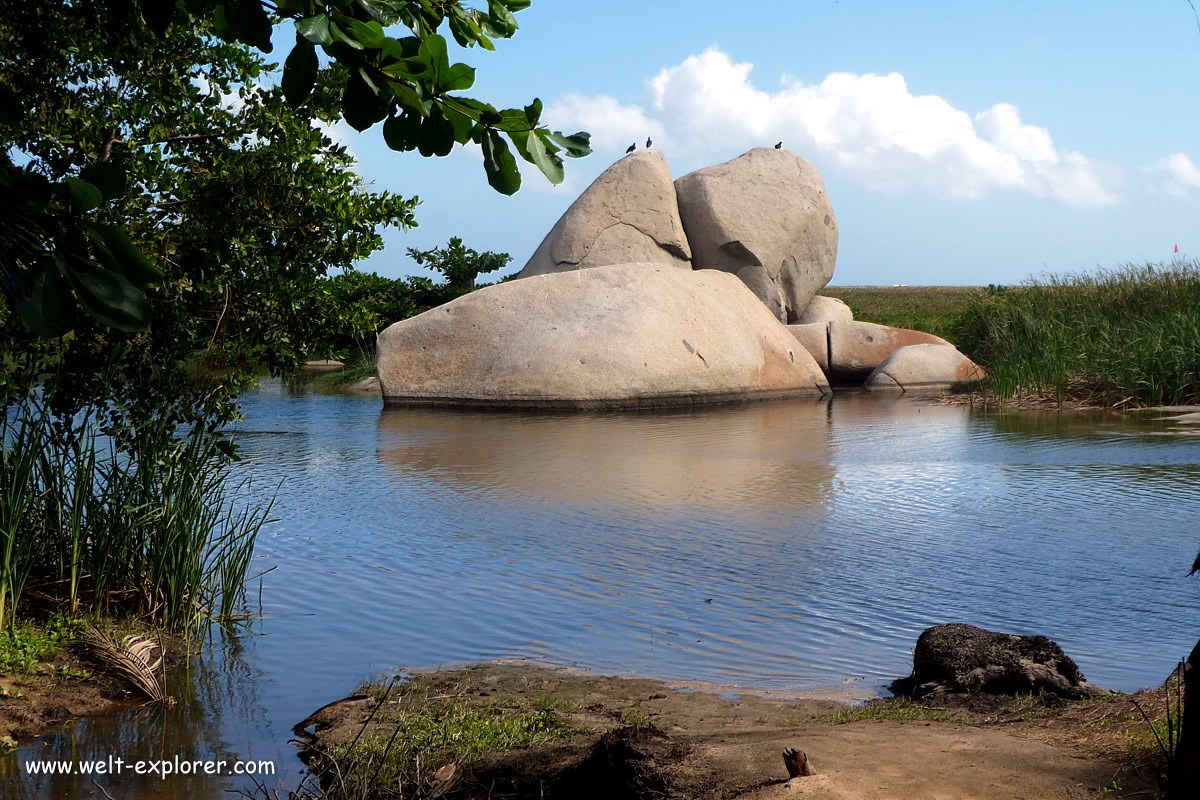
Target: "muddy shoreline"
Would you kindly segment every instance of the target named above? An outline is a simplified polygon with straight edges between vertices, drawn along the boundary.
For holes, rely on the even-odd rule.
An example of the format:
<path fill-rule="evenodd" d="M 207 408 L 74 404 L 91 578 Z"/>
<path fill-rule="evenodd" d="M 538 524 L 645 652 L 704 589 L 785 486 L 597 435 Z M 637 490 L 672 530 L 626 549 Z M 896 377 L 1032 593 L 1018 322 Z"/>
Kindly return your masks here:
<path fill-rule="evenodd" d="M 1087 797 L 1146 791 L 1157 777 L 1152 754 L 1131 749 L 1140 721 L 1128 695 L 1075 703 L 1025 697 L 941 698 L 925 706 L 888 698 L 855 707 L 825 699 L 779 700 L 750 695 L 724 696 L 673 687 L 657 680 L 600 676 L 540 666 L 490 663 L 449 670 L 407 673 L 397 685 L 365 687 L 367 696 L 325 706 L 298 726 L 306 762 L 318 774 L 348 775 L 347 764 L 369 763 L 383 755 L 382 744 L 420 725 L 425 717 L 444 721 L 462 718 L 526 719 L 531 714 L 547 714 L 545 725 L 556 734 L 532 745 L 471 751 L 436 742 L 416 760 L 424 769 L 401 770 L 391 783 L 429 794 L 437 790 L 433 772 L 453 773 L 453 798 L 696 798 L 702 800 L 757 800 L 806 795 L 839 798 L 971 797 L 983 800 Z M 788 747 L 807 753 L 818 775 L 790 779 L 781 753 Z"/>

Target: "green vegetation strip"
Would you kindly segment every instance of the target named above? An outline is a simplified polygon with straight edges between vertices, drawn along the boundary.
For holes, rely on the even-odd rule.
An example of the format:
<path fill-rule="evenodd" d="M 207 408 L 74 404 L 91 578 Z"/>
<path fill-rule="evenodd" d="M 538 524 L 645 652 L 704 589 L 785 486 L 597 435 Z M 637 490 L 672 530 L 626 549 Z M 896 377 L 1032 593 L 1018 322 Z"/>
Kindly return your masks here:
<path fill-rule="evenodd" d="M 9 630 L 0 632 L 0 674 L 26 675 L 44 671 L 49 663 L 53 661 L 73 637 L 82 623 L 56 615 L 44 626 L 36 627 L 27 622 L 15 625 Z"/>
<path fill-rule="evenodd" d="M 993 390 L 1002 398 L 1029 395 L 1052 395 L 1060 401 L 1068 399 L 1114 406 L 1145 406 L 1200 403 L 1200 265 L 1194 262 L 1165 265 L 1128 266 L 1114 271 L 1052 277 L 1011 288 L 993 287 L 968 303 L 961 324 L 960 348 L 988 370 Z"/>
<path fill-rule="evenodd" d="M 952 711 L 927 707 L 901 698 L 881 701 L 871 701 L 863 705 L 840 709 L 833 714 L 830 720 L 831 724 L 842 724 L 861 721 L 968 721 L 968 717 Z"/>
<path fill-rule="evenodd" d="M 928 332 L 953 342 L 957 342 L 958 328 L 962 315 L 971 300 L 983 294 L 985 290 L 980 287 L 948 286 L 894 286 L 890 287 L 825 287 L 819 294 L 842 300 L 850 307 L 856 320 Z"/>

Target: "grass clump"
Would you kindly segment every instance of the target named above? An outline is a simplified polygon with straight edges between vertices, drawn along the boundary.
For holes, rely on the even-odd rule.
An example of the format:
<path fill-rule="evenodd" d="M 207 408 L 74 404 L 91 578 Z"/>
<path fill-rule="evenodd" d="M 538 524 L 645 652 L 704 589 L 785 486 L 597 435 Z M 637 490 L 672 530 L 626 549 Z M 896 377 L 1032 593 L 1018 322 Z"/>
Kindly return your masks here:
<path fill-rule="evenodd" d="M 27 675 L 46 671 L 46 665 L 52 662 L 73 638 L 83 623 L 56 614 L 44 626 L 35 626 L 28 622 L 13 625 L 10 630 L 0 631 L 0 674 Z"/>
<path fill-rule="evenodd" d="M 1068 399 L 1114 406 L 1145 406 L 1200 403 L 1200 264 L 1195 262 L 1164 265 L 1127 266 L 1116 270 L 1032 280 L 1020 287 L 992 287 L 968 303 L 961 324 L 960 348 L 988 371 L 993 389 L 1000 398 L 1019 396 L 1052 396 L 1060 402 Z"/>
<path fill-rule="evenodd" d="M 533 706 L 511 704 L 480 707 L 459 697 L 432 693 L 430 687 L 419 679 L 398 686 L 393 683 L 380 695 L 380 687 L 371 687 L 365 692 L 381 702 L 351 740 L 338 742 L 320 753 L 315 771 L 320 774 L 321 791 L 309 794 L 322 797 L 435 796 L 448 789 L 483 762 L 519 750 L 536 747 L 563 737 L 574 730 L 551 702 L 540 701 Z"/>
<path fill-rule="evenodd" d="M 206 620 L 230 620 L 239 614 L 254 543 L 271 507 L 250 506 L 245 493 L 227 485 L 233 446 L 220 432 L 201 424 L 182 434 L 151 422 L 138 427 L 120 440 L 102 435 L 88 414 L 72 418 L 54 417 L 44 396 L 34 393 L 10 401 L 0 425 L 0 630 L 12 630 L 28 589 L 35 589 L 40 607 L 56 607 L 72 618 L 88 612 L 119 616 L 133 615 L 155 625 L 191 634 Z"/>
<path fill-rule="evenodd" d="M 877 287 L 826 287 L 819 291 L 821 295 L 840 299 L 850 307 L 856 320 L 928 332 L 953 342 L 957 341 L 959 320 L 971 300 L 985 292 L 981 287 L 947 286 L 881 286 Z"/>
<path fill-rule="evenodd" d="M 843 708 L 835 712 L 829 720 L 831 724 L 844 724 L 852 722 L 867 721 L 967 721 L 963 715 L 950 710 L 931 708 L 904 698 L 895 698 L 869 701 L 862 705 Z"/>
<path fill-rule="evenodd" d="M 497 710 L 489 713 L 452 702 L 441 707 L 399 712 L 388 719 L 395 734 L 369 734 L 353 744 L 335 747 L 330 754 L 336 759 L 355 762 L 372 769 L 375 780 L 379 785 L 395 785 L 399 782 L 418 782 L 418 773 L 423 769 L 431 772 L 449 763 L 465 767 L 477 763 L 486 753 L 531 747 L 553 740 L 565 730 L 554 711 L 547 710 L 508 714 Z"/>

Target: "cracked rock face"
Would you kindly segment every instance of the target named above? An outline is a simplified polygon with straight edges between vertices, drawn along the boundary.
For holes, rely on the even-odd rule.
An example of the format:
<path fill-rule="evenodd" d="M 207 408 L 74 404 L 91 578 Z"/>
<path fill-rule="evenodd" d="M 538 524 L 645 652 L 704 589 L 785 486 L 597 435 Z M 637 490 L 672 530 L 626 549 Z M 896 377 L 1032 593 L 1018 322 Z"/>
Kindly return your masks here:
<path fill-rule="evenodd" d="M 489 286 L 385 329 L 378 338 L 378 372 L 385 404 L 558 408 L 611 408 L 692 405 L 767 397 L 817 395 L 828 392 L 828 383 L 815 361 L 735 277 L 721 272 L 684 270 L 648 263 L 634 263 L 544 275 Z"/>
<path fill-rule="evenodd" d="M 642 150 L 626 156 L 607 169 L 576 200 L 554 226 L 520 273 L 520 278 L 601 266 L 637 262 L 689 269 L 691 252 L 681 222 L 673 184 L 664 158 L 658 150 Z"/>
<path fill-rule="evenodd" d="M 837 254 L 838 228 L 820 174 L 811 163 L 786 151 L 758 147 L 726 163 L 697 170 L 675 181 L 681 218 L 691 249 L 695 269 L 717 269 L 735 274 L 760 298 L 780 321 L 796 324 L 818 290 L 832 279 Z"/>

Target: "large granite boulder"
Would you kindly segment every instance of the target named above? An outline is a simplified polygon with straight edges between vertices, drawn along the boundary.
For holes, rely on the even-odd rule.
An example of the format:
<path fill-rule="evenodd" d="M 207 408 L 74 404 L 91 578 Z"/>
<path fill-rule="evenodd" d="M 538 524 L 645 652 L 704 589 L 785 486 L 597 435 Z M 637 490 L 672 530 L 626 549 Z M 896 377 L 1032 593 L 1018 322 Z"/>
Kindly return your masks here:
<path fill-rule="evenodd" d="M 490 286 L 385 329 L 378 338 L 378 368 L 385 404 L 423 404 L 501 407 L 608 408 L 692 405 L 754 398 L 824 394 L 829 386 L 819 366 L 737 278 L 718 271 L 687 271 L 655 264 L 635 263 L 543 275 Z"/>
<path fill-rule="evenodd" d="M 1002 694 L 1041 692 L 1070 697 L 1080 697 L 1101 691 L 1087 683 L 1080 669 L 1058 644 L 1043 636 L 1023 636 L 1000 633 L 965 624 L 956 623 L 929 627 L 918 637 L 913 657 L 912 676 L 892 682 L 890 689 L 896 695 L 923 696 L 942 691 L 961 692 L 975 691 Z"/>
<path fill-rule="evenodd" d="M 970 359 L 952 346 L 932 344 L 918 344 L 899 348 L 890 355 L 869 375 L 864 384 L 865 388 L 874 391 L 896 391 L 914 393 L 949 391 L 955 384 L 980 381 L 985 377 L 984 371 Z"/>
<path fill-rule="evenodd" d="M 718 269 L 738 275 L 781 322 L 796 322 L 817 292 L 833 277 L 839 233 L 820 173 L 809 162 L 786 151 L 758 147 L 724 164 L 707 167 L 683 176 L 675 182 L 680 214 L 691 247 L 693 265 L 698 269 Z"/>
<path fill-rule="evenodd" d="M 832 322 L 828 324 L 829 370 L 841 379 L 863 380 L 898 349 L 917 344 L 931 344 L 952 347 L 946 340 L 925 332 L 864 322 L 853 321 L 849 322 Z"/>
<path fill-rule="evenodd" d="M 852 322 L 854 319 L 852 310 L 845 302 L 839 299 L 817 295 L 813 297 L 808 306 L 798 317 L 797 324 L 804 324 L 838 322 Z"/>
<path fill-rule="evenodd" d="M 642 262 L 691 269 L 690 248 L 681 222 L 673 184 L 663 155 L 658 150 L 642 150 L 622 158 L 599 176 L 575 201 L 554 226 L 519 274 L 523 277 L 609 265 Z"/>

